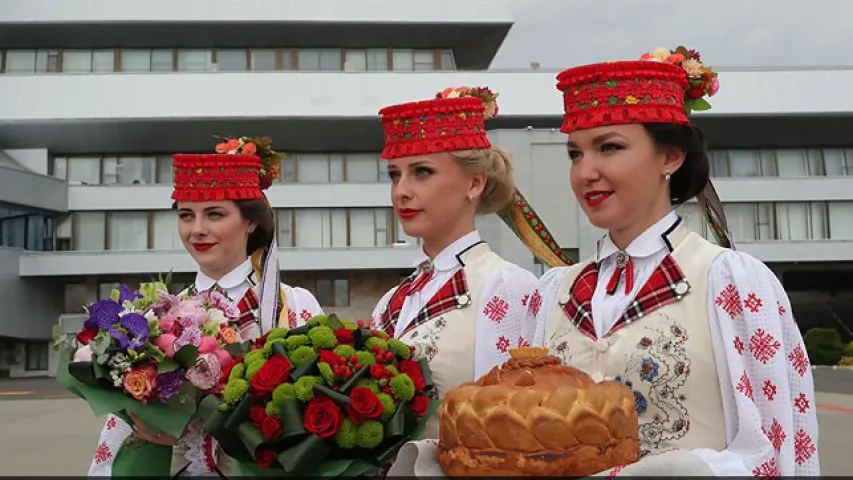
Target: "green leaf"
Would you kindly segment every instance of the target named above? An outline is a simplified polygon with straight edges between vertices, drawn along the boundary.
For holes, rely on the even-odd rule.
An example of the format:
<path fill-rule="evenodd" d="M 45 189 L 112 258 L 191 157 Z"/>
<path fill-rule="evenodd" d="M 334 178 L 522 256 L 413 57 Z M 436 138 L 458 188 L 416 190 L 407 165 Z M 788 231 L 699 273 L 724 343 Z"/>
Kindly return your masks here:
<path fill-rule="evenodd" d="M 190 382 L 186 381 L 182 383 L 180 391 L 169 399 L 166 404 L 169 409 L 190 414 L 196 413 L 196 389 Z"/>
<path fill-rule="evenodd" d="M 158 374 L 167 373 L 176 370 L 180 367 L 179 363 L 173 359 L 168 358 L 164 358 L 159 362 L 158 367 Z"/>
<path fill-rule="evenodd" d="M 112 342 L 112 338 L 106 332 L 101 332 L 96 336 L 95 340 L 91 343 L 92 351 L 95 355 L 99 355 L 105 353 L 109 348 Z"/>
<path fill-rule="evenodd" d="M 342 323 L 337 315 L 331 312 L 326 318 L 326 326 L 330 328 L 334 331 L 344 327 L 343 323 Z"/>
<path fill-rule="evenodd" d="M 700 98 L 693 101 L 691 106 L 693 110 L 700 111 L 710 110 L 712 107 L 704 98 Z"/>
<path fill-rule="evenodd" d="M 181 366 L 188 369 L 194 365 L 198 357 L 198 347 L 193 345 L 186 345 L 175 353 L 174 360 Z"/>

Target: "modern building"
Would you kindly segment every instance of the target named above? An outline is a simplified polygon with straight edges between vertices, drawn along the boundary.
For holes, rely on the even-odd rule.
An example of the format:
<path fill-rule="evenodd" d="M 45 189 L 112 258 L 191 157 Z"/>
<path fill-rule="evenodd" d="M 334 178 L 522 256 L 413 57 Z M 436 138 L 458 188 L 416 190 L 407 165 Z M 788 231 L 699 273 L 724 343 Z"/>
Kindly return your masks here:
<path fill-rule="evenodd" d="M 383 141 L 376 111 L 384 105 L 428 97 L 450 85 L 488 85 L 500 94 L 501 116 L 493 121 L 490 138 L 515 152 L 518 184 L 574 259 L 591 255 L 598 235 L 578 209 L 569 188 L 564 136 L 557 131 L 562 106 L 552 70 L 496 71 L 487 68 L 513 24 L 510 15 L 491 0 L 436 0 L 432 2 L 253 0 L 251 9 L 236 10 L 221 0 L 150 1 L 134 4 L 97 0 L 71 5 L 60 0 L 11 0 L 0 14 L 0 303 L 0 375 L 22 376 L 52 374 L 56 360 L 49 347 L 52 326 L 61 320 L 69 331 L 80 327 L 82 305 L 104 296 L 120 282 L 135 283 L 170 269 L 181 284 L 191 281 L 195 266 L 180 244 L 170 206 L 172 153 L 210 151 L 217 135 L 267 135 L 286 154 L 280 181 L 267 192 L 276 212 L 284 281 L 311 289 L 326 309 L 353 318 L 368 316 L 379 296 L 410 271 L 419 245 L 403 233 L 390 208 L 389 186 L 379 154 Z M 812 322 L 850 321 L 853 305 L 849 296 L 853 267 L 853 191 L 852 93 L 834 87 L 853 82 L 853 70 L 721 71 L 722 92 L 713 98 L 714 110 L 698 116 L 714 149 L 713 172 L 740 247 L 770 264 L 791 290 L 796 309 Z M 495 217 L 481 222 L 482 232 L 500 254 L 538 273 L 543 268 Z M 690 224 L 702 229 L 696 207 L 688 204 L 682 208 Z"/>

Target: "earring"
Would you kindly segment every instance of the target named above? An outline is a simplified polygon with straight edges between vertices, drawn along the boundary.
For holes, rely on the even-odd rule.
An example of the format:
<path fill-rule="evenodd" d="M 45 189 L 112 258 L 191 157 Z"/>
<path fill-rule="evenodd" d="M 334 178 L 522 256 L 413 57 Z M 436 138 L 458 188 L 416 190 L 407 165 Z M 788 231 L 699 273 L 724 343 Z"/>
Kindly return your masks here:
<path fill-rule="evenodd" d="M 664 178 L 668 181 L 669 179 L 670 181 L 671 175 L 669 172 L 665 172 Z"/>

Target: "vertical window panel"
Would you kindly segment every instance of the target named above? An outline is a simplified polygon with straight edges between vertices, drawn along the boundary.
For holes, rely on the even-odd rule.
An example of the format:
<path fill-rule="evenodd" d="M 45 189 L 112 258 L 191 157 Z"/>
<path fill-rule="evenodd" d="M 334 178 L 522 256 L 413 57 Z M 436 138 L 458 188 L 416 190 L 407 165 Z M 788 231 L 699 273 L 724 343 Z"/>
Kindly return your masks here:
<path fill-rule="evenodd" d="M 347 183 L 375 183 L 379 181 L 377 164 L 380 160 L 377 154 L 368 154 L 359 153 L 355 154 L 347 154 Z"/>
<path fill-rule="evenodd" d="M 167 210 L 169 211 L 158 211 L 153 213 L 153 219 L 152 224 L 153 232 L 153 250 L 172 251 L 182 250 L 183 246 L 178 229 L 178 217 L 175 211 Z"/>
<path fill-rule="evenodd" d="M 335 248 L 344 248 L 348 246 L 347 215 L 347 210 L 342 208 L 337 209 L 331 209 L 331 246 Z"/>
<path fill-rule="evenodd" d="M 108 249 L 114 251 L 140 251 L 148 249 L 148 216 L 147 212 L 137 212 L 133 211 L 123 212 L 110 212 L 109 223 L 109 238 Z"/>
<path fill-rule="evenodd" d="M 277 220 L 278 244 L 282 247 L 293 247 L 294 245 L 292 228 L 293 216 L 293 211 L 290 209 L 279 209 L 277 212 Z"/>
<path fill-rule="evenodd" d="M 375 246 L 375 227 L 374 210 L 365 208 L 354 208 L 350 210 L 350 245 L 354 247 L 371 247 Z"/>
<path fill-rule="evenodd" d="M 73 219 L 73 248 L 77 251 L 96 252 L 105 250 L 105 231 L 106 225 L 105 212 L 75 212 Z"/>

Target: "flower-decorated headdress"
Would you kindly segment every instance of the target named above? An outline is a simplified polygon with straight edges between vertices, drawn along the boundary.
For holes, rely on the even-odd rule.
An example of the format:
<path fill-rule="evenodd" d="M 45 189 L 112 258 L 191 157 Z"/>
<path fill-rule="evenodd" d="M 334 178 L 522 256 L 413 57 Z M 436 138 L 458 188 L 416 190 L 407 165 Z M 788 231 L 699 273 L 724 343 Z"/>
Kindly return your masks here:
<path fill-rule="evenodd" d="M 662 48 L 643 54 L 639 60 L 600 63 L 570 68 L 557 75 L 557 88 L 563 93 L 564 115 L 561 130 L 564 133 L 604 126 L 640 123 L 663 123 L 690 124 L 689 115 L 692 111 L 708 110 L 712 107 L 705 98 L 715 95 L 719 89 L 718 74 L 702 63 L 700 54 L 694 50 L 680 46 L 673 50 Z M 735 245 L 728 229 L 724 211 L 710 180 L 697 198 L 721 245 L 731 248 Z"/>
<path fill-rule="evenodd" d="M 214 153 L 190 154 L 175 154 L 173 164 L 174 170 L 174 188 L 172 199 L 179 201 L 205 201 L 266 199 L 262 191 L 269 188 L 277 177 L 284 154 L 274 151 L 271 147 L 271 139 L 264 137 L 254 138 L 242 137 L 240 138 L 221 138 L 222 142 L 216 145 Z"/>
<path fill-rule="evenodd" d="M 385 146 L 381 155 L 385 159 L 452 151 L 490 148 L 491 144 L 486 135 L 485 120 L 495 117 L 499 110 L 496 101 L 498 94 L 493 93 L 488 87 L 451 87 L 441 91 L 433 99 L 388 106 L 379 111 L 384 128 Z"/>
<path fill-rule="evenodd" d="M 215 153 L 185 154 L 173 154 L 174 188 L 171 198 L 176 201 L 201 202 L 220 201 L 261 200 L 270 205 L 263 191 L 271 186 L 278 175 L 284 154 L 271 149 L 272 140 L 267 137 L 217 137 L 222 141 L 215 146 Z M 275 234 L 268 246 L 259 249 L 251 255 L 252 265 L 260 280 L 259 303 L 259 317 L 263 331 L 273 327 L 277 311 L 279 324 L 287 322 L 288 312 L 285 295 L 280 287 L 277 240 Z"/>

